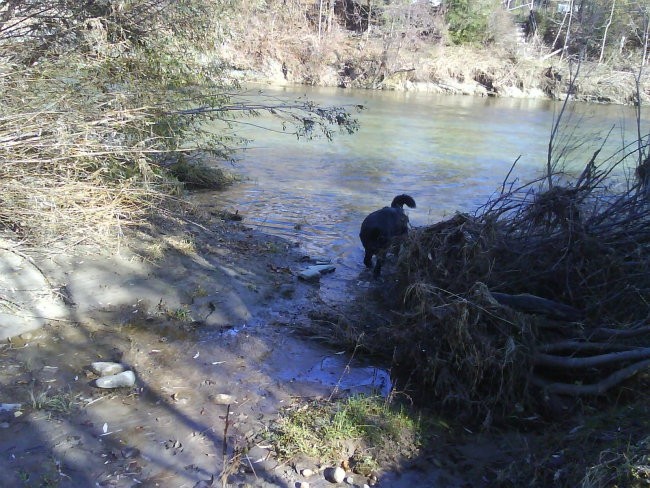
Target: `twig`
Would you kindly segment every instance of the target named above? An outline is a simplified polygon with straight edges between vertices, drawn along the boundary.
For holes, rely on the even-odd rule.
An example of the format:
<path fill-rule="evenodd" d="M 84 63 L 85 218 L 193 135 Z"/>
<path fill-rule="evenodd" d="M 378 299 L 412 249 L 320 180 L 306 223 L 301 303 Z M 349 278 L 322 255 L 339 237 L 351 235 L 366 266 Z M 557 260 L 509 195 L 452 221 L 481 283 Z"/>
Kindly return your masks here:
<path fill-rule="evenodd" d="M 227 435 L 229 424 L 230 404 L 228 404 L 225 419 L 223 438 L 222 449 L 222 472 L 220 478 L 221 478 L 222 486 L 226 487 L 228 475 L 227 462 L 227 452 L 228 448 L 227 441 Z"/>
<path fill-rule="evenodd" d="M 351 364 L 360 345 L 359 342 L 364 334 L 362 333 L 357 339 L 357 343 L 356 343 L 353 351 L 348 361 L 330 394 L 328 398 L 328 402 L 330 402 L 335 394 L 338 393 L 339 388 L 344 376 L 349 373 Z"/>

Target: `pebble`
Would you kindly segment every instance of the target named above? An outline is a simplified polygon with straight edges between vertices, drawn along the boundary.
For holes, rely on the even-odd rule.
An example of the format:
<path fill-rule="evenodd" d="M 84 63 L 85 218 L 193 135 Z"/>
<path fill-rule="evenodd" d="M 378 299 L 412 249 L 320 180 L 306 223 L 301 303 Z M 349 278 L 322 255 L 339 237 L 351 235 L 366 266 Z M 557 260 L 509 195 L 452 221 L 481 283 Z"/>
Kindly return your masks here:
<path fill-rule="evenodd" d="M 305 481 L 296 483 L 296 488 L 310 488 L 310 484 L 307 482 L 303 482 Z"/>
<path fill-rule="evenodd" d="M 222 405 L 227 405 L 231 404 L 236 403 L 236 400 L 234 396 L 228 394 L 220 393 L 218 394 L 212 395 L 210 398 L 214 403 Z"/>
<path fill-rule="evenodd" d="M 122 364 L 113 362 L 94 362 L 90 364 L 92 369 L 97 375 L 104 376 L 114 375 L 118 374 L 122 372 L 126 369 Z"/>
<path fill-rule="evenodd" d="M 335 468 L 327 468 L 324 472 L 324 476 L 326 480 L 332 483 L 342 483 L 345 478 L 345 472 L 340 466 Z"/>
<path fill-rule="evenodd" d="M 300 473 L 301 473 L 302 476 L 307 478 L 308 477 L 312 476 L 314 474 L 313 470 L 312 470 L 308 468 L 304 468 L 306 469 L 302 469 Z"/>
<path fill-rule="evenodd" d="M 345 482 L 348 484 L 353 485 L 354 483 L 354 478 L 351 476 L 349 476 L 345 478 Z"/>
<path fill-rule="evenodd" d="M 336 268 L 334 265 L 314 265 L 316 266 L 311 266 L 304 270 L 298 273 L 298 277 L 306 281 L 318 281 L 322 274 L 334 272 Z"/>
<path fill-rule="evenodd" d="M 131 370 L 125 371 L 118 374 L 108 376 L 104 376 L 95 380 L 96 386 L 100 388 L 110 388 L 129 387 L 135 385 L 135 375 Z"/>

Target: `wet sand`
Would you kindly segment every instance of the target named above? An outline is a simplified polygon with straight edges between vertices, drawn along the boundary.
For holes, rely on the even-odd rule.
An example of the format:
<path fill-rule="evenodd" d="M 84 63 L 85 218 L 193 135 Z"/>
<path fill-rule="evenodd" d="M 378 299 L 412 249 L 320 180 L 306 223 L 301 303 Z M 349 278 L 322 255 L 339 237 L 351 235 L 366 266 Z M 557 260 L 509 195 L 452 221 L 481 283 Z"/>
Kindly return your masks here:
<path fill-rule="evenodd" d="M 114 253 L 77 246 L 72 254 L 67 250 L 29 253 L 5 250 L 13 256 L 11 277 L 25 277 L 28 268 L 36 286 L 53 292 L 43 298 L 56 305 L 54 318 L 42 315 L 45 308 L 26 309 L 31 300 L 23 293 L 23 315 L 39 315 L 45 325 L 36 329 L 31 325 L 5 330 L 7 337 L 0 350 L 0 396 L 2 404 L 21 404 L 20 409 L 0 412 L 0 486 L 137 486 L 190 487 L 228 472 L 229 486 L 295 486 L 301 479 L 295 464 L 277 463 L 268 445 L 260 441 L 260 434 L 273 422 L 281 408 L 293 402 L 391 387 L 386 372 L 352 362 L 350 354 L 330 349 L 295 335 L 295 324 L 309 320 L 306 313 L 323 304 L 319 297 L 320 284 L 299 281 L 296 274 L 309 263 L 296 244 L 252 231 L 244 225 L 211 218 L 140 235 Z M 96 361 L 120 362 L 137 375 L 135 387 L 106 390 L 97 388 L 89 365 Z M 312 487 L 331 485 L 320 476 L 309 480 Z M 322 276 L 321 281 L 337 279 L 335 274 Z M 360 486 L 366 481 L 359 476 L 354 482 Z"/>

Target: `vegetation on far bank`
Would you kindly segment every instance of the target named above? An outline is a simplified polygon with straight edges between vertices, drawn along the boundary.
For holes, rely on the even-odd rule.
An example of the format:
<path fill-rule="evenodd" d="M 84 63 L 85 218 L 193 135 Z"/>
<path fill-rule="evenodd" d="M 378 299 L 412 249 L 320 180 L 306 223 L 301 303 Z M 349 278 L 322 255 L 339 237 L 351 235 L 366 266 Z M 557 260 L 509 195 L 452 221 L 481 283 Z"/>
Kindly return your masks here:
<path fill-rule="evenodd" d="M 637 69 L 648 62 L 648 8 L 643 2 L 630 1 L 558 2 L 502 2 L 495 0 L 466 1 L 460 0 L 404 2 L 400 0 L 359 2 L 355 0 L 314 2 L 272 0 L 267 2 L 243 2 L 232 25 L 232 33 L 220 47 L 220 57 L 243 78 L 264 81 L 378 89 L 401 89 L 489 96 L 527 96 L 563 98 L 569 88 L 573 63 L 580 58 L 584 76 L 571 87 L 573 97 L 582 100 L 634 104 L 638 92 L 645 101 L 650 97 L 650 82 L 645 74 L 640 78 L 641 90 L 636 89 Z"/>

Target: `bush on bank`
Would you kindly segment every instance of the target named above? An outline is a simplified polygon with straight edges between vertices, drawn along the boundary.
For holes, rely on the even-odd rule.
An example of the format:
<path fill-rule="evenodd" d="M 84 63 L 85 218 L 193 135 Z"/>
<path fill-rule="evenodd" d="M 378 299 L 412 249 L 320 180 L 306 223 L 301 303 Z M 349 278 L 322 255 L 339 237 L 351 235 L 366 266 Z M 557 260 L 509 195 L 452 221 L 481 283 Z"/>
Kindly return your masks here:
<path fill-rule="evenodd" d="M 330 137 L 336 129 L 355 131 L 357 122 L 344 109 L 336 107 L 322 108 L 310 103 L 262 102 L 243 98 L 239 89 L 226 81 L 217 60 L 209 57 L 224 35 L 232 3 L 194 0 L 136 0 L 129 2 L 38 1 L 6 1 L 0 10 L 0 149 L 0 228 L 9 238 L 42 243 L 68 238 L 109 242 L 122 236 L 123 227 L 136 223 L 169 202 L 168 196 L 179 194 L 187 177 L 193 186 L 221 187 L 231 180 L 226 171 L 205 167 L 207 161 L 227 161 L 245 141 L 237 136 L 235 123 L 241 118 L 272 111 L 287 127 L 287 132 L 309 137 L 321 133 Z"/>

